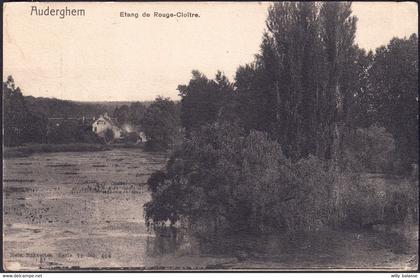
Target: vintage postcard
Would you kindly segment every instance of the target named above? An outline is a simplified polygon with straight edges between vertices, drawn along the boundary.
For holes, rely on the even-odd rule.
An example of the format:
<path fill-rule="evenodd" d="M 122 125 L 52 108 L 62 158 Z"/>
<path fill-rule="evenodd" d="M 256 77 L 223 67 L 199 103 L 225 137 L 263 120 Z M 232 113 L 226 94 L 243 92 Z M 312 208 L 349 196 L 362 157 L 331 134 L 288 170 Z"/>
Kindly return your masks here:
<path fill-rule="evenodd" d="M 418 264 L 418 25 L 417 3 L 413 2 L 304 2 L 8 2 L 3 4 L 3 83 L 2 87 L 3 153 L 2 217 L 3 269 L 7 271 L 214 271 L 416 271 Z"/>

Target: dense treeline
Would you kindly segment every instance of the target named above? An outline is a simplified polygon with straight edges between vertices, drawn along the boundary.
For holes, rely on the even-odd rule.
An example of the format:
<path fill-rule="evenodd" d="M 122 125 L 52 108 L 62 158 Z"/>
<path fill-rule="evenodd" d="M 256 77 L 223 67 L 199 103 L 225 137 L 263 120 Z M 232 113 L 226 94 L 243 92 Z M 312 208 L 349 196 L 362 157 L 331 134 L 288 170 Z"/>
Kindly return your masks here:
<path fill-rule="evenodd" d="M 48 120 L 46 114 L 50 114 L 51 110 L 43 110 L 42 107 L 33 103 L 28 104 L 25 97 L 22 94 L 20 88 L 16 86 L 13 79 L 10 75 L 3 84 L 3 115 L 4 131 L 3 142 L 5 146 L 18 146 L 27 143 L 73 143 L 77 142 L 94 143 L 98 143 L 99 139 L 92 132 L 88 125 L 84 125 L 82 121 L 68 120 L 57 122 Z M 62 103 L 70 107 L 63 101 L 48 100 L 41 102 L 47 106 L 53 103 Z M 35 107 L 39 109 L 32 109 Z"/>
<path fill-rule="evenodd" d="M 92 132 L 90 124 L 93 118 L 105 113 L 115 116 L 118 123 L 122 125 L 127 123 L 135 126 L 140 124 L 146 109 L 150 102 L 108 102 L 85 103 L 49 98 L 37 98 L 30 96 L 23 96 L 21 90 L 15 83 L 12 76 L 9 76 L 3 84 L 3 92 L 4 142 L 4 146 L 16 146 L 27 143 L 99 143 L 102 141 Z"/>
<path fill-rule="evenodd" d="M 390 224 L 404 221 L 409 213 L 409 203 L 418 204 L 418 199 L 412 199 L 416 191 L 388 194 L 384 200 L 359 179 L 359 172 L 371 172 L 407 174 L 418 159 L 418 100 L 417 96 L 418 80 L 418 39 L 415 33 L 407 39 L 394 39 L 386 46 L 378 48 L 375 53 L 360 49 L 354 42 L 357 19 L 351 13 L 351 4 L 339 2 L 312 3 L 308 2 L 284 2 L 271 5 L 266 22 L 267 30 L 263 35 L 260 51 L 254 62 L 239 67 L 233 83 L 219 71 L 212 80 L 195 70 L 188 85 L 180 85 L 181 107 L 180 116 L 185 132 L 185 142 L 174 151 L 165 169 L 154 174 L 149 181 L 153 199 L 145 207 L 146 219 L 155 225 L 183 223 L 187 223 L 193 231 L 236 232 L 247 232 L 267 230 L 311 230 L 341 226 L 361 227 L 377 221 Z"/>
<path fill-rule="evenodd" d="M 95 117 L 106 112 L 110 115 L 112 115 L 115 109 L 120 106 L 126 105 L 130 105 L 130 103 L 120 102 L 80 102 L 72 101 L 50 98 L 36 97 L 30 96 L 23 96 L 27 107 L 31 112 L 37 113 L 41 113 L 50 118 L 80 118 L 84 117 L 91 118 Z"/>
<path fill-rule="evenodd" d="M 88 117 L 92 117 L 100 113 L 104 107 L 97 105 L 86 105 L 78 104 L 74 102 L 70 101 L 51 98 L 36 98 L 32 96 L 24 96 L 25 102 L 28 109 L 33 112 L 40 113 L 52 118 L 65 118 Z"/>
<path fill-rule="evenodd" d="M 368 71 L 369 75 L 368 99 L 364 102 L 372 108 L 366 112 L 373 120 L 373 122 L 385 127 L 395 138 L 397 151 L 401 165 L 405 169 L 409 167 L 411 163 L 418 163 L 418 53 L 418 36 L 414 34 L 407 39 L 399 39 L 395 38 L 386 46 L 378 48 Z"/>
<path fill-rule="evenodd" d="M 147 107 L 143 104 L 139 102 L 135 102 L 128 105 L 117 106 L 113 112 L 113 117 L 117 120 L 118 124 L 122 125 L 125 124 L 140 125 L 141 121 L 143 117 Z"/>
<path fill-rule="evenodd" d="M 20 88 L 15 85 L 13 78 L 10 75 L 4 83 L 3 81 L 3 131 L 4 129 L 3 138 L 3 143 L 7 146 L 12 146 L 19 145 L 28 140 L 35 142 L 42 143 L 46 140 L 45 136 L 46 136 L 47 121 L 46 117 L 42 114 L 31 113 L 27 108 L 22 94 Z"/>
<path fill-rule="evenodd" d="M 310 154 L 327 159 L 343 160 L 345 138 L 358 128 L 367 128 L 373 125 L 383 126 L 395 139 L 400 157 L 404 162 L 406 168 L 417 161 L 417 99 L 418 73 L 417 35 L 413 34 L 409 39 L 393 39 L 388 46 L 378 48 L 376 54 L 366 52 L 354 44 L 354 39 L 357 19 L 351 16 L 350 4 L 336 3 L 327 4 L 305 3 L 283 3 L 270 9 L 267 24 L 268 31 L 264 34 L 260 52 L 255 62 L 239 67 L 233 84 L 219 73 L 214 80 L 210 80 L 197 71 L 193 71 L 193 77 L 188 85 L 179 87 L 182 102 L 181 119 L 187 131 L 206 123 L 234 119 L 247 130 L 260 130 L 266 132 L 280 143 L 285 154 L 293 159 L 305 157 Z"/>

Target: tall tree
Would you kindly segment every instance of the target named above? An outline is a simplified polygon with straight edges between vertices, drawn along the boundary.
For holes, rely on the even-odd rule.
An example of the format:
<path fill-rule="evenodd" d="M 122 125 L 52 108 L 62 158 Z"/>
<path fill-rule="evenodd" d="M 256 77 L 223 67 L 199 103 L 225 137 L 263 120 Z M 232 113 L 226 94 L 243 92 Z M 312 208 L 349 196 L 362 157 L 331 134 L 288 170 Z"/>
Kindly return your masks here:
<path fill-rule="evenodd" d="M 317 69 L 319 52 L 318 29 L 317 7 L 315 3 L 300 3 L 286 2 L 274 4 L 269 12 L 266 24 L 269 31 L 269 36 L 273 38 L 273 43 L 276 59 L 269 58 L 274 55 L 269 51 L 262 49 L 262 61 L 269 66 L 270 60 L 277 61 L 277 66 L 271 66 L 275 73 L 272 77 L 274 96 L 273 101 L 276 105 L 277 135 L 287 155 L 296 158 L 315 152 L 314 138 L 315 118 L 314 104 L 319 85 L 319 73 Z M 268 39 L 264 37 L 263 42 Z"/>
<path fill-rule="evenodd" d="M 342 147 L 343 133 L 345 123 L 344 106 L 345 101 L 352 92 L 346 85 L 347 80 L 345 74 L 346 66 L 352 62 L 350 59 L 355 36 L 357 18 L 351 15 L 351 3 L 331 2 L 324 3 L 320 9 L 321 29 L 321 38 L 323 47 L 325 54 L 325 61 L 327 72 L 327 78 L 325 94 L 326 100 L 326 114 L 323 123 L 327 124 L 323 129 L 326 133 L 327 144 L 326 148 L 325 157 L 333 160 L 337 162 L 340 160 Z"/>
<path fill-rule="evenodd" d="M 4 135 L 3 139 L 6 146 L 11 145 L 18 145 L 24 142 L 24 135 L 28 117 L 28 111 L 25 104 L 23 96 L 19 87 L 16 87 L 13 77 L 9 76 L 5 82 L 3 82 L 3 99 Z"/>
<path fill-rule="evenodd" d="M 27 108 L 25 100 L 19 87 L 16 86 L 13 77 L 9 76 L 5 82 L 3 82 L 3 104 L 4 134 L 3 138 L 5 146 L 19 145 L 23 143 L 45 143 L 47 130 L 47 119 L 45 115 L 41 113 L 32 113 Z"/>
<path fill-rule="evenodd" d="M 354 94 L 348 79 L 354 77 L 354 69 L 347 67 L 355 60 L 354 49 L 354 36 L 356 19 L 351 16 L 350 3 L 335 3 L 281 2 L 270 7 L 266 23 L 268 32 L 264 34 L 260 53 L 255 64 L 239 68 L 237 73 L 236 82 L 238 94 L 249 96 L 248 107 L 256 103 L 257 110 L 254 114 L 254 119 L 266 119 L 269 124 L 261 125 L 280 142 L 286 155 L 295 159 L 313 154 L 326 158 L 338 159 L 345 118 L 345 103 L 349 102 L 346 97 Z M 265 106 L 259 111 L 258 106 Z M 252 77 L 252 81 L 245 80 Z"/>
<path fill-rule="evenodd" d="M 418 163 L 418 38 L 416 34 L 412 34 L 408 39 L 392 39 L 388 45 L 377 49 L 372 66 L 369 71 L 372 84 L 373 95 L 372 100 L 372 108 L 375 113 L 375 117 L 376 121 L 385 127 L 395 137 L 397 151 L 406 169 L 410 168 L 410 163 Z"/>
<path fill-rule="evenodd" d="M 372 51 L 367 52 L 363 49 L 361 49 L 357 46 L 354 46 L 350 52 L 349 61 L 344 68 L 344 78 L 346 89 L 348 92 L 345 96 L 343 107 L 343 112 L 345 116 L 345 121 L 348 131 L 353 131 L 357 128 L 368 128 L 376 122 L 374 118 L 373 107 L 373 95 L 370 75 L 369 74 L 369 69 L 371 68 L 374 56 Z"/>
<path fill-rule="evenodd" d="M 146 144 L 147 147 L 152 150 L 164 150 L 172 147 L 180 137 L 180 127 L 179 112 L 174 102 L 167 98 L 157 97 L 153 103 L 148 107 L 141 122 L 148 140 Z"/>
<path fill-rule="evenodd" d="M 214 123 L 224 113 L 228 113 L 227 109 L 222 109 L 224 103 L 226 99 L 232 96 L 233 92 L 233 86 L 226 77 L 220 72 L 217 73 L 214 80 L 209 79 L 204 75 L 198 71 L 194 70 L 192 73 L 193 76 L 188 85 L 178 85 L 179 94 L 181 97 L 181 118 L 182 124 L 186 131 L 188 137 L 191 131 L 205 124 Z"/>
<path fill-rule="evenodd" d="M 277 71 L 277 57 L 275 51 L 273 39 L 265 32 L 260 48 L 261 54 L 257 55 L 255 62 L 238 68 L 235 78 L 236 94 L 238 99 L 237 104 L 237 111 L 242 126 L 248 131 L 253 129 L 263 131 L 268 133 L 275 139 L 275 131 L 274 127 L 277 120 L 277 111 L 276 94 L 274 87 Z"/>

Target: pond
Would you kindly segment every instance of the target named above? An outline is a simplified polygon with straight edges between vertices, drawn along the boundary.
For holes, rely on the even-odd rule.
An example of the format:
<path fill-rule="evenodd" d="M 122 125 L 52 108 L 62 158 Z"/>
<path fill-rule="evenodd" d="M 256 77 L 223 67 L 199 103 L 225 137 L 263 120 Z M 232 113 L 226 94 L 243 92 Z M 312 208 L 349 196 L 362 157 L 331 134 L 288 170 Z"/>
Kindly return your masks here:
<path fill-rule="evenodd" d="M 417 261 L 417 254 L 410 240 L 405 251 L 399 253 L 386 243 L 396 236 L 379 233 L 336 233 L 318 234 L 316 239 L 296 238 L 297 245 L 284 244 L 291 241 L 280 234 L 261 238 L 234 237 L 212 240 L 219 243 L 206 246 L 210 239 L 198 240 L 184 231 L 170 232 L 166 230 L 156 233 L 146 228 L 142 206 L 151 199 L 146 182 L 152 172 L 163 168 L 167 158 L 165 154 L 147 153 L 139 149 L 114 149 L 109 151 L 89 152 L 45 153 L 19 158 L 4 159 L 3 184 L 4 216 L 3 221 L 4 267 L 10 270 L 104 269 L 222 269 L 226 268 L 241 269 L 319 269 L 365 268 L 410 269 Z M 418 239 L 418 233 L 412 235 L 412 240 Z"/>

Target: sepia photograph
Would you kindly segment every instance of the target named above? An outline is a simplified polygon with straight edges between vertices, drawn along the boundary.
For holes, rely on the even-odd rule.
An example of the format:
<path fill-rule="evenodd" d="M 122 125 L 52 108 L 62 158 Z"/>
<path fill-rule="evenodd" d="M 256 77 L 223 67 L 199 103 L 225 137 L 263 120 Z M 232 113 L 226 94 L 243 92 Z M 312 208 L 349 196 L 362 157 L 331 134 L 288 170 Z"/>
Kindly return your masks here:
<path fill-rule="evenodd" d="M 3 4 L 2 163 L 2 264 L 4 272 L 207 272 L 248 271 L 271 272 L 418 272 L 419 196 L 418 7 L 416 2 L 380 2 L 282 1 L 275 2 L 7 2 Z"/>

